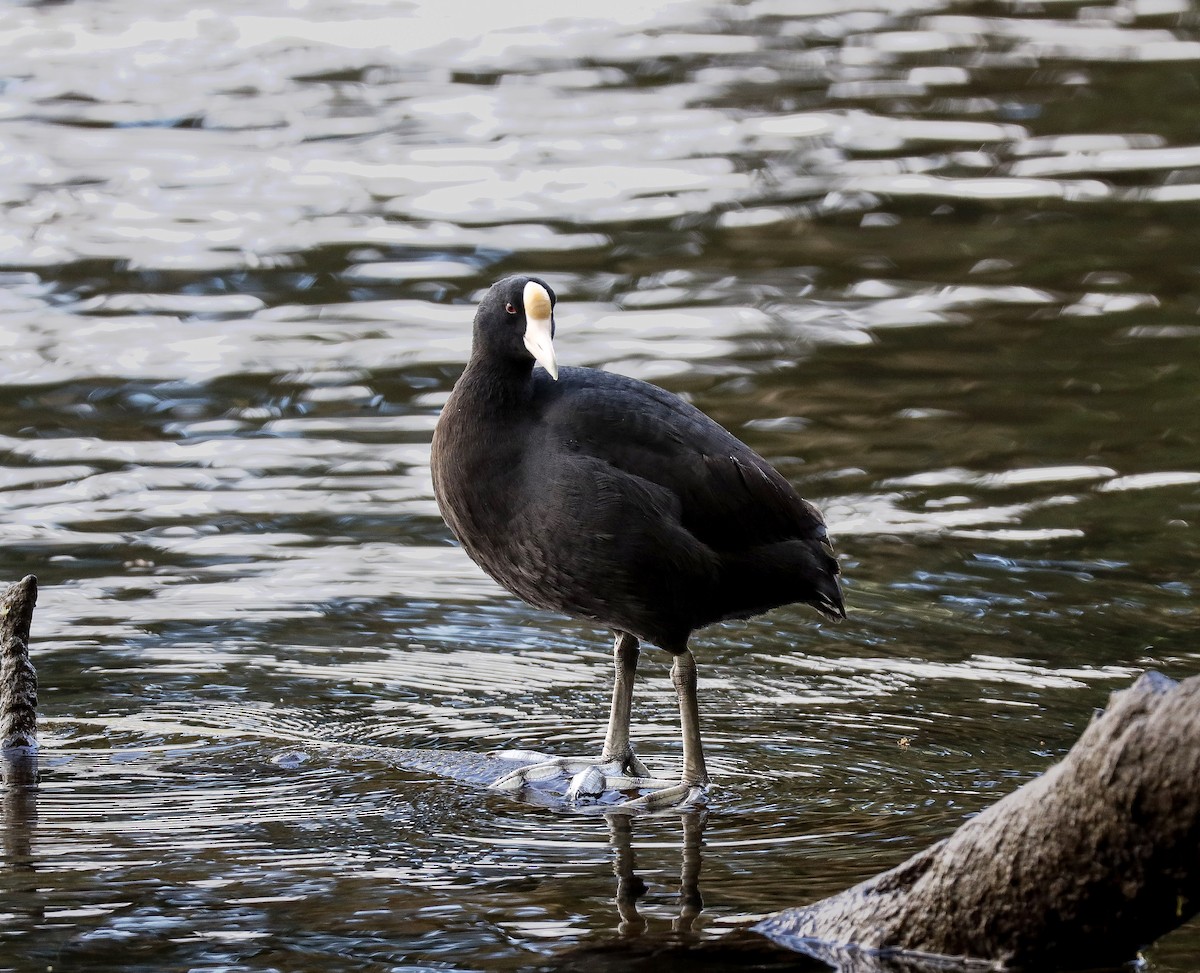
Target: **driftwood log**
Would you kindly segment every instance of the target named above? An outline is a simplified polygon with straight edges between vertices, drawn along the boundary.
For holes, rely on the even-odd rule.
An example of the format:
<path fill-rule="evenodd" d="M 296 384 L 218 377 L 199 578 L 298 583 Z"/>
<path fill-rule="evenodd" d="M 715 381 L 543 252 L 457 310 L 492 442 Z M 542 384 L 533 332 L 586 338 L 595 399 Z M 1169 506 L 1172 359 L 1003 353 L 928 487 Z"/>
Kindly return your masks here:
<path fill-rule="evenodd" d="M 1200 676 L 1179 683 L 1149 671 L 1129 689 L 1116 693 L 1061 762 L 961 826 L 954 834 L 894 868 L 827 900 L 774 914 L 754 928 L 775 942 L 819 957 L 840 960 L 845 951 L 830 946 L 968 957 L 1008 966 L 1029 965 L 1076 968 L 1116 965 L 1134 958 L 1137 950 L 1194 916 L 1200 908 Z"/>
<path fill-rule="evenodd" d="M 808 906 L 788 909 L 721 939 L 637 937 L 571 949 L 546 968 L 576 970 L 662 970 L 664 965 L 685 960 L 694 971 L 735 968 L 814 970 L 826 962 L 844 971 L 944 969 L 947 958 L 996 966 L 1112 967 L 1134 958 L 1136 951 L 1200 912 L 1200 676 L 1178 683 L 1151 671 L 1112 698 L 1061 762 L 961 826 L 954 834 L 899 865 L 840 894 Z M 38 584 L 32 575 L 9 587 L 0 600 L 0 768 L 4 768 L 6 828 L 10 840 L 35 813 L 29 805 L 36 786 L 36 678 L 27 648 Z M 698 908 L 698 892 L 681 915 Z M 698 847 L 690 861 L 698 872 Z"/>

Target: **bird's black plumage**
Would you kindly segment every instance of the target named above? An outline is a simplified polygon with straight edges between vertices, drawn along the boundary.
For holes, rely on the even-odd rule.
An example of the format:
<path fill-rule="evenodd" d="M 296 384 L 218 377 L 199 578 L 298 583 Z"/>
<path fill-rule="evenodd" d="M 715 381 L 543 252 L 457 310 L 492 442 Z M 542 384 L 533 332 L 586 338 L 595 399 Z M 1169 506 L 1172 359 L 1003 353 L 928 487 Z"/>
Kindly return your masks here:
<path fill-rule="evenodd" d="M 527 335 L 541 327 L 544 349 L 553 333 L 553 290 L 536 278 L 510 277 L 492 286 L 476 313 L 471 357 L 444 408 L 433 439 L 432 468 L 435 493 L 444 518 L 469 555 L 499 583 L 535 606 L 593 620 L 679 655 L 695 629 L 723 619 L 748 617 L 784 604 L 803 601 L 834 618 L 844 616 L 837 564 L 821 515 L 770 464 L 713 420 L 674 394 L 640 381 L 591 368 L 563 368 L 556 378 L 535 363 Z M 533 326 L 525 298 L 542 293 L 541 324 Z"/>
<path fill-rule="evenodd" d="M 790 602 L 805 602 L 836 618 L 843 614 L 837 566 L 820 513 L 760 456 L 692 405 L 656 386 L 594 368 L 563 368 L 556 380 L 538 366 L 522 341 L 525 326 L 522 293 L 526 283 L 533 278 L 513 277 L 491 287 L 476 315 L 472 356 L 445 407 L 434 437 L 432 463 L 435 491 L 443 516 L 470 556 L 499 583 L 538 607 L 592 619 L 673 652 L 683 648 L 692 630 L 723 619 L 750 616 Z"/>

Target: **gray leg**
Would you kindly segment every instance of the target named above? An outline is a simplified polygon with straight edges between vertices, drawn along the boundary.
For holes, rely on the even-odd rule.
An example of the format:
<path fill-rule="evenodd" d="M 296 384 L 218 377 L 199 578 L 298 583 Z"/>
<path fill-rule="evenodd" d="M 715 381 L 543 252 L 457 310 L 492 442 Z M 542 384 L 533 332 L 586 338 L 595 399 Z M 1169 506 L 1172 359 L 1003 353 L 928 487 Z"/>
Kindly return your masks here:
<path fill-rule="evenodd" d="M 670 807 L 684 808 L 703 803 L 709 777 L 706 768 L 699 728 L 696 665 L 692 653 L 686 649 L 674 657 L 671 676 L 678 695 L 683 749 L 683 767 L 680 783 L 645 795 L 617 806 L 614 810 L 659 810 Z"/>
<path fill-rule="evenodd" d="M 697 695 L 697 677 L 694 657 L 688 649 L 674 657 L 671 675 L 678 697 L 680 714 L 684 764 L 681 779 L 681 784 L 704 787 L 709 783 L 700 734 Z"/>
<path fill-rule="evenodd" d="M 628 633 L 617 632 L 614 647 L 615 676 L 610 718 L 601 761 L 573 758 L 553 758 L 518 769 L 495 781 L 491 786 L 501 790 L 518 790 L 525 786 L 558 779 L 565 774 L 573 777 L 565 795 L 568 801 L 609 790 L 650 787 L 655 789 L 641 797 L 613 806 L 614 811 L 658 810 L 669 807 L 685 807 L 702 803 L 708 782 L 699 729 L 695 660 L 687 649 L 674 657 L 671 677 L 679 698 L 684 762 L 680 783 L 674 784 L 653 778 L 632 750 L 629 733 L 633 686 L 639 653 L 638 640 Z"/>
<path fill-rule="evenodd" d="M 649 772 L 633 752 L 629 734 L 634 678 L 640 653 L 638 640 L 627 633 L 617 631 L 614 646 L 614 682 L 609 723 L 601 759 L 603 763 L 616 761 L 636 776 L 649 777 Z"/>

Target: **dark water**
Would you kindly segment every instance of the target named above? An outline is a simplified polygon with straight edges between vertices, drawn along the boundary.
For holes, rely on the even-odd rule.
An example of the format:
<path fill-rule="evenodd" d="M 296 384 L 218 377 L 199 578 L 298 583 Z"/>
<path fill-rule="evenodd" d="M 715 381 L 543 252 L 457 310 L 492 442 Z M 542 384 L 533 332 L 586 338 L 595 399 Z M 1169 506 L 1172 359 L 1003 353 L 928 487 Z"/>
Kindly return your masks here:
<path fill-rule="evenodd" d="M 792 609 L 698 637 L 703 725 L 715 785 L 702 839 L 701 913 L 683 918 L 702 936 L 839 889 L 901 860 L 1053 762 L 1108 696 L 1150 666 L 1180 678 L 1200 672 L 1195 594 L 1200 566 L 1200 12 L 1179 0 L 1002 2 L 763 0 L 731 5 L 610 1 L 579 16 L 554 3 L 159 3 L 12 4 L 0 12 L 0 524 L 5 581 L 35 572 L 43 585 L 33 632 L 44 714 L 41 792 L 7 799 L 0 890 L 0 968 L 27 970 L 519 970 L 618 935 L 663 934 L 678 920 L 687 818 L 637 818 L 623 837 L 602 817 L 522 802 L 402 756 L 411 749 L 477 754 L 504 747 L 591 753 L 604 733 L 609 674 L 607 634 L 527 608 L 490 583 L 450 541 L 433 502 L 427 462 L 431 430 L 467 351 L 471 305 L 494 278 L 535 270 L 560 292 L 558 357 L 646 378 L 686 395 L 770 458 L 825 512 L 843 552 L 850 620 L 835 627 Z M 634 744 L 654 768 L 676 768 L 679 734 L 665 662 L 646 653 L 635 702 Z M 1200 934 L 1193 926 L 1147 952 L 1150 971 L 1200 969 Z M 612 864 L 629 844 L 648 893 L 621 919 Z"/>

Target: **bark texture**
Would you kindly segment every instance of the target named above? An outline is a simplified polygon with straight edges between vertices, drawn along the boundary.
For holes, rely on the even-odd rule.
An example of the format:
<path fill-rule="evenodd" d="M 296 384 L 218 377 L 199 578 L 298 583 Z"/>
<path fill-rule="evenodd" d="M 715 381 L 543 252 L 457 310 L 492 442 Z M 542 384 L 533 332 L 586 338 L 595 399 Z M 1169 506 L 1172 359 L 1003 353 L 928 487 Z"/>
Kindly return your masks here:
<path fill-rule="evenodd" d="M 1178 683 L 1150 671 L 1128 689 L 1116 693 L 1061 762 L 960 827 L 956 833 L 891 870 L 817 904 L 776 913 L 753 928 L 774 941 L 812 955 L 828 955 L 822 944 L 852 945 L 855 949 L 904 951 L 983 960 L 998 964 L 1081 967 L 1117 964 L 1134 957 L 1137 950 L 1195 915 L 1200 907 L 1200 676 Z"/>
<path fill-rule="evenodd" d="M 18 748 L 34 748 L 37 743 L 36 728 L 37 676 L 29 657 L 28 646 L 32 616 L 37 596 L 37 580 L 31 575 L 9 586 L 0 599 L 0 751 Z"/>

